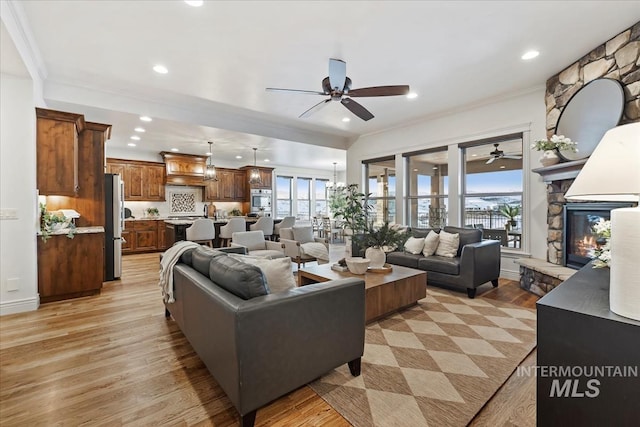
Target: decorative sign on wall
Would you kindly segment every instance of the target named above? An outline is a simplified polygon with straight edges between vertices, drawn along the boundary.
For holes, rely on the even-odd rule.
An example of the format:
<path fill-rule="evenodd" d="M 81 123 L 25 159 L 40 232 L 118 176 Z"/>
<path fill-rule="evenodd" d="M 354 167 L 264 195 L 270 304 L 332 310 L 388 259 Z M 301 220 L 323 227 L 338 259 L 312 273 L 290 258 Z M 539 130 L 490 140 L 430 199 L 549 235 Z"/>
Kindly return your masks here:
<path fill-rule="evenodd" d="M 194 191 L 184 190 L 186 191 L 174 191 L 170 192 L 169 196 L 170 204 L 170 213 L 196 213 L 196 195 Z"/>

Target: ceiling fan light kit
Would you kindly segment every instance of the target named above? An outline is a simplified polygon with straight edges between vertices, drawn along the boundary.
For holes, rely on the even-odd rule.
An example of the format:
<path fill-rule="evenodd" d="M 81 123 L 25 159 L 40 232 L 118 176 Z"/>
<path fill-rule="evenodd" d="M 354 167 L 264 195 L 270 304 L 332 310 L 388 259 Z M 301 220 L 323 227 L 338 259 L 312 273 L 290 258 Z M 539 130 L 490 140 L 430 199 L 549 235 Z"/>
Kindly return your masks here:
<path fill-rule="evenodd" d="M 359 118 L 365 121 L 372 119 L 374 115 L 359 103 L 352 99 L 354 97 L 370 97 L 408 95 L 410 91 L 409 85 L 381 86 L 351 89 L 352 80 L 346 76 L 346 63 L 342 60 L 330 58 L 329 61 L 329 76 L 323 79 L 322 84 L 323 92 L 305 90 L 274 88 L 266 88 L 267 91 L 280 91 L 329 96 L 329 98 L 316 104 L 301 114 L 298 118 L 305 118 L 320 110 L 331 101 L 338 101 L 346 108 Z"/>
<path fill-rule="evenodd" d="M 213 142 L 208 142 L 209 146 L 209 151 L 211 154 L 209 157 L 207 166 L 206 167 L 204 175 L 204 181 L 218 181 L 217 172 L 215 167 L 212 162 L 213 153 L 212 148 Z"/>
<path fill-rule="evenodd" d="M 257 165 L 256 156 L 257 148 L 253 148 L 254 154 L 254 168 L 250 171 L 250 175 L 249 182 L 252 185 L 261 185 L 262 181 L 260 173 L 258 169 L 257 170 Z"/>
<path fill-rule="evenodd" d="M 497 147 L 499 147 L 499 143 L 494 143 L 495 150 L 489 153 L 491 157 L 487 160 L 486 164 L 492 164 L 494 161 L 502 158 L 507 159 L 521 160 L 522 156 L 521 155 L 511 154 L 506 154 L 501 150 Z"/>

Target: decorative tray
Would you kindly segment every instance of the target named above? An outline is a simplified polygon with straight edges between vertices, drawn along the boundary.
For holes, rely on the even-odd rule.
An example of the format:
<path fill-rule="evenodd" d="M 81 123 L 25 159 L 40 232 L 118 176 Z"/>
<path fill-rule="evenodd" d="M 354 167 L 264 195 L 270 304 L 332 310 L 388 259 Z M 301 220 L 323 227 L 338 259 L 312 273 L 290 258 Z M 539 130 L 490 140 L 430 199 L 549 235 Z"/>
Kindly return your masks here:
<path fill-rule="evenodd" d="M 385 263 L 383 267 L 379 268 L 375 268 L 369 267 L 367 271 L 373 273 L 382 273 L 380 274 L 388 273 L 393 271 L 392 265 L 387 263 Z"/>

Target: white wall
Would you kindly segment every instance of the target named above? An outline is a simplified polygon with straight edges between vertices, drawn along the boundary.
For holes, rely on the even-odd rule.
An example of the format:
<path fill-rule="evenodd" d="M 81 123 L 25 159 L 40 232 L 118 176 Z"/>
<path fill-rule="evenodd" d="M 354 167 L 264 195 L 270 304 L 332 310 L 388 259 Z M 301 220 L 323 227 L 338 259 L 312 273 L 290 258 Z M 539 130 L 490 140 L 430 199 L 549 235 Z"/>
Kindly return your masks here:
<path fill-rule="evenodd" d="M 15 215 L 15 219 L 0 219 L 0 315 L 38 309 L 39 303 L 37 288 L 37 248 L 36 244 L 37 202 L 36 193 L 35 108 L 33 81 L 29 79 L 10 76 L 2 74 L 0 80 L 0 206 L 3 214 Z"/>
<path fill-rule="evenodd" d="M 449 146 L 450 194 L 454 194 L 450 189 L 458 187 L 458 171 L 459 159 L 456 147 L 458 143 L 517 132 L 524 132 L 529 141 L 545 138 L 546 110 L 544 99 L 544 88 L 536 88 L 506 99 L 497 100 L 390 130 L 361 137 L 352 144 L 347 153 L 347 183 L 363 183 L 361 160 L 390 155 L 399 156 L 403 153 L 428 148 Z M 525 232 L 528 237 L 522 251 L 503 251 L 502 268 L 502 276 L 515 279 L 519 277 L 518 266 L 512 262 L 514 258 L 525 256 L 546 259 L 546 238 L 547 234 L 546 213 L 546 187 L 539 175 L 529 172 L 533 168 L 539 167 L 538 154 L 529 150 L 527 138 L 523 143 L 523 168 L 530 173 L 525 174 L 524 184 L 527 189 L 527 198 L 523 201 L 526 226 Z M 398 222 L 403 222 L 403 188 L 399 185 L 397 189 Z M 404 176 L 403 163 L 397 160 L 397 176 Z M 456 211 L 460 200 L 450 200 L 450 208 Z"/>

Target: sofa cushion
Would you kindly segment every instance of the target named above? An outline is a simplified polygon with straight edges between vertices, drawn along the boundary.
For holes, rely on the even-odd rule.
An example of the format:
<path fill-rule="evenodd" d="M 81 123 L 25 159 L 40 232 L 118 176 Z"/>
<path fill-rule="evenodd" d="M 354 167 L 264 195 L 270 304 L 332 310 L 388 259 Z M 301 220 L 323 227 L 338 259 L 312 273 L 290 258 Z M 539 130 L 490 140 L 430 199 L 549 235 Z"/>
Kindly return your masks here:
<path fill-rule="evenodd" d="M 209 276 L 209 265 L 212 258 L 220 256 L 226 256 L 226 254 L 207 247 L 202 246 L 194 249 L 191 253 L 191 266 L 197 271 L 205 276 Z"/>
<path fill-rule="evenodd" d="M 248 264 L 259 267 L 265 275 L 267 283 L 270 293 L 274 293 L 281 292 L 292 289 L 296 287 L 296 282 L 293 274 L 291 260 L 288 258 L 270 259 L 254 256 L 248 256 L 231 254 L 230 256 Z"/>
<path fill-rule="evenodd" d="M 482 239 L 482 230 L 480 229 L 459 228 L 459 227 L 446 226 L 443 230 L 449 233 L 455 233 L 459 234 L 460 238 L 457 254 L 456 256 L 459 257 L 461 256 L 462 248 L 467 244 L 480 242 Z"/>
<path fill-rule="evenodd" d="M 423 256 L 433 256 L 436 251 L 439 244 L 439 234 L 432 230 L 431 230 L 424 240 L 424 246 L 422 252 Z"/>
<path fill-rule="evenodd" d="M 427 236 L 432 230 L 436 232 L 437 233 L 439 233 L 440 229 L 422 228 L 411 228 L 411 232 L 410 234 L 415 237 L 421 237 L 423 238 Z"/>
<path fill-rule="evenodd" d="M 450 257 L 456 257 L 458 250 L 460 238 L 458 233 L 449 233 L 443 230 L 439 234 L 439 242 L 435 254 L 439 256 Z"/>
<path fill-rule="evenodd" d="M 413 254 L 418 254 L 422 252 L 424 245 L 424 238 L 409 237 L 409 239 L 405 242 L 404 247 L 405 252 L 407 252 Z"/>
<path fill-rule="evenodd" d="M 399 265 L 411 268 L 418 268 L 418 260 L 424 258 L 421 253 L 419 254 L 413 254 L 397 251 L 386 254 L 387 263 Z"/>
<path fill-rule="evenodd" d="M 314 242 L 313 230 L 312 226 L 293 226 L 292 229 L 295 240 L 302 244 L 310 242 Z"/>
<path fill-rule="evenodd" d="M 211 259 L 209 266 L 209 275 L 210 279 L 222 288 L 242 299 L 247 300 L 259 296 L 265 295 L 269 293 L 269 289 L 263 272 L 259 267 L 242 262 L 229 256 L 219 256 Z"/>
<path fill-rule="evenodd" d="M 418 268 L 422 270 L 437 272 L 444 274 L 453 275 L 459 275 L 460 258 L 455 258 L 436 256 L 432 256 L 428 257 L 424 257 L 418 261 Z"/>
<path fill-rule="evenodd" d="M 241 245 L 247 248 L 248 251 L 259 250 L 265 250 L 265 239 L 264 234 L 262 230 L 258 230 L 254 231 L 250 231 L 236 232 L 232 233 L 232 242 L 235 244 Z"/>
<path fill-rule="evenodd" d="M 283 239 L 291 240 L 295 240 L 294 237 L 292 228 L 284 228 L 280 229 L 280 238 Z"/>

